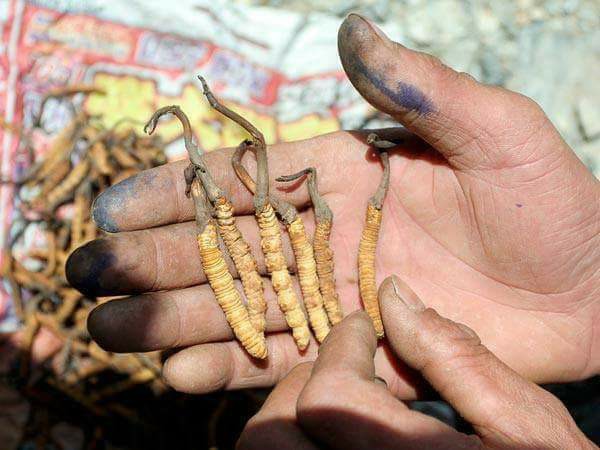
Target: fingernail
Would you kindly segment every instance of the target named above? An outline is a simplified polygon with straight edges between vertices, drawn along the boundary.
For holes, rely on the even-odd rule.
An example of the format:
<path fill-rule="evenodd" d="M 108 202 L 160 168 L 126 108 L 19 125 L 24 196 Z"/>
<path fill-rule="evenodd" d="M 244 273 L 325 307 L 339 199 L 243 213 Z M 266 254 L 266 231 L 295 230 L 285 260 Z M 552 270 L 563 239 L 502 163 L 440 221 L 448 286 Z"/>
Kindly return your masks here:
<path fill-rule="evenodd" d="M 376 376 L 375 376 L 373 381 L 374 381 L 375 384 L 379 384 L 385 387 L 386 388 L 388 388 L 388 385 L 386 381 L 382 377 Z"/>
<path fill-rule="evenodd" d="M 380 27 L 375 24 L 375 23 L 359 14 L 355 13 L 350 13 L 348 17 L 355 16 L 365 22 L 378 37 L 385 41 L 390 41 L 389 37 L 382 31 Z"/>
<path fill-rule="evenodd" d="M 405 283 L 399 279 L 395 274 L 390 277 L 394 293 L 401 302 L 412 311 L 419 312 L 424 311 L 426 308 L 423 303 L 410 287 Z"/>
<path fill-rule="evenodd" d="M 109 197 L 102 193 L 94 200 L 91 209 L 92 219 L 99 228 L 107 232 L 113 233 L 119 231 L 119 227 L 114 218 L 108 201 Z"/>

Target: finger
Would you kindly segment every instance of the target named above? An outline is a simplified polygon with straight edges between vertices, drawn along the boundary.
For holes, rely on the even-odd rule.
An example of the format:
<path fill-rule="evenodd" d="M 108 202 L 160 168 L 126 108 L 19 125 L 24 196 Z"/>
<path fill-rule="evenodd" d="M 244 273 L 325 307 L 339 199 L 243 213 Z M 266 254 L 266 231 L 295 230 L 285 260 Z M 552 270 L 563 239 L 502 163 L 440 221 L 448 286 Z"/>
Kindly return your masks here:
<path fill-rule="evenodd" d="M 201 394 L 223 389 L 240 389 L 272 386 L 285 377 L 293 367 L 300 363 L 312 361 L 316 355 L 317 348 L 316 341 L 312 340 L 307 350 L 303 352 L 299 351 L 290 333 L 285 332 L 267 335 L 268 359 L 259 361 L 254 359 L 235 341 L 197 345 L 183 349 L 168 358 L 163 367 L 163 376 L 167 383 L 177 390 L 186 393 Z"/>
<path fill-rule="evenodd" d="M 136 230 L 189 220 L 194 217 L 192 201 L 185 196 L 185 181 L 182 172 L 189 163 L 185 161 L 179 161 L 142 172 L 107 189 L 95 201 L 92 208 L 93 217 L 97 225 L 104 230 L 111 232 Z M 317 167 L 319 175 L 319 190 L 323 195 L 343 189 L 345 183 L 333 168 L 342 164 L 347 165 L 353 162 L 364 163 L 364 153 L 369 148 L 361 132 L 337 132 L 301 141 L 278 144 L 269 147 L 269 168 L 272 192 L 276 193 L 281 185 L 273 183 L 277 176 L 294 173 L 309 166 Z M 228 195 L 238 214 L 254 214 L 252 196 L 236 177 L 230 164 L 234 149 L 223 149 L 205 154 L 207 165 L 216 182 Z M 309 200 L 307 189 L 296 189 L 291 192 L 286 192 L 286 200 L 298 207 L 303 205 Z M 253 155 L 248 155 L 243 161 L 250 174 L 254 174 L 256 165 Z"/>
<path fill-rule="evenodd" d="M 376 108 L 389 114 L 433 146 L 457 169 L 484 169 L 513 167 L 554 156 L 561 155 L 573 160 L 574 156 L 537 104 L 525 96 L 499 88 L 480 84 L 468 75 L 454 71 L 432 56 L 411 50 L 390 40 L 375 25 L 356 14 L 350 14 L 341 26 L 338 35 L 338 49 L 343 66 L 351 82 L 364 98 Z M 539 145 L 544 140 L 546 145 Z"/>
<path fill-rule="evenodd" d="M 375 377 L 374 357 L 377 346 L 377 339 L 371 322 L 367 320 L 364 311 L 357 311 L 350 315 L 331 331 L 320 348 L 318 358 L 314 366 L 312 380 L 317 380 L 322 376 L 331 376 L 343 378 L 348 377 L 351 381 L 358 380 L 369 382 L 373 382 Z"/>
<path fill-rule="evenodd" d="M 297 366 L 281 381 L 274 388 L 260 410 L 246 425 L 240 436 L 236 448 L 238 450 L 262 450 L 266 448 L 272 448 L 275 444 L 278 449 L 287 450 L 316 450 L 317 448 L 296 424 L 296 402 L 299 395 L 310 375 L 312 364 L 306 363 Z"/>
<path fill-rule="evenodd" d="M 476 448 L 477 441 L 459 433 L 445 424 L 425 415 L 411 411 L 394 397 L 383 385 L 374 382 L 375 370 L 373 359 L 377 346 L 377 339 L 370 319 L 363 310 L 349 316 L 336 326 L 322 345 L 311 376 L 299 397 L 297 405 L 297 416 L 300 426 L 314 439 L 332 448 L 356 449 L 371 448 L 385 449 L 390 448 Z"/>
<path fill-rule="evenodd" d="M 219 341 L 232 340 L 234 336 L 222 310 L 216 301 L 213 291 L 207 283 L 185 289 L 152 293 L 109 301 L 98 306 L 88 316 L 88 330 L 96 342 L 107 351 L 120 352 L 145 352 Z M 265 287 L 265 298 L 268 305 L 266 313 L 266 326 L 269 333 L 288 330 L 285 319 L 277 303 L 276 295 L 270 283 L 263 279 Z M 235 281 L 237 289 L 242 292 L 241 282 Z M 293 278 L 294 287 L 299 291 L 297 280 Z"/>
<path fill-rule="evenodd" d="M 464 325 L 449 320 L 440 316 L 432 309 L 427 309 L 415 293 L 404 283 L 396 277 L 389 277 L 380 288 L 379 297 L 386 336 L 394 352 L 410 366 L 419 371 L 444 398 L 482 435 L 484 442 L 496 447 L 513 446 L 520 448 L 579 448 L 584 439 L 561 402 L 547 391 L 524 379 L 498 359 L 483 345 L 474 331 Z"/>
<path fill-rule="evenodd" d="M 198 231 L 195 222 L 186 222 L 152 229 L 114 234 L 95 240 L 79 248 L 71 254 L 66 264 L 66 273 L 69 283 L 80 291 L 92 296 L 120 295 L 185 287 L 206 282 L 206 277 L 202 269 L 196 239 Z M 266 268 L 260 244 L 259 231 L 254 216 L 239 216 L 236 221 L 242 234 L 250 246 L 257 261 L 259 273 L 266 274 Z M 282 236 L 283 248 L 290 271 L 295 271 L 295 261 L 287 233 L 282 225 Z M 300 213 L 306 224 L 307 233 L 311 235 L 314 227 L 312 216 L 307 213 Z M 229 269 L 234 277 L 238 276 L 232 261 L 226 256 Z"/>
<path fill-rule="evenodd" d="M 312 340 L 306 352 L 299 352 L 289 331 L 267 335 L 267 342 L 269 355 L 266 361 L 257 361 L 251 358 L 237 342 L 233 341 L 202 344 L 184 348 L 168 358 L 163 369 L 163 375 L 168 383 L 177 390 L 189 393 L 200 394 L 222 389 L 240 389 L 272 386 L 280 380 L 296 365 L 303 362 L 312 361 L 316 358 L 318 344 Z M 403 376 L 382 351 L 377 351 L 376 359 L 377 374 L 388 381 L 391 394 L 407 399 L 415 399 L 415 389 L 410 378 Z"/>

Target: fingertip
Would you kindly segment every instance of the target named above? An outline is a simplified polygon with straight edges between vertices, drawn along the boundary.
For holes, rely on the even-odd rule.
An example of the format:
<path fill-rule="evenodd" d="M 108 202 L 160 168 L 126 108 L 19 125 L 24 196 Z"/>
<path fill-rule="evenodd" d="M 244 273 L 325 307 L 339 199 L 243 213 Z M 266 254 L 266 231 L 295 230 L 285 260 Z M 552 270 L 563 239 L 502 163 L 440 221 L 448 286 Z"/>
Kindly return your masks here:
<path fill-rule="evenodd" d="M 92 206 L 92 217 L 97 226 L 104 231 L 112 233 L 118 232 L 122 230 L 122 217 L 136 212 L 136 208 L 131 208 L 131 204 L 141 195 L 138 191 L 138 185 L 148 186 L 150 181 L 145 171 L 125 179 L 108 188 L 95 199 Z"/>
<path fill-rule="evenodd" d="M 380 309 L 389 311 L 386 315 L 382 310 L 382 315 L 388 316 L 388 320 L 394 317 L 393 311 L 397 311 L 400 308 L 406 308 L 413 312 L 422 312 L 427 308 L 415 292 L 411 289 L 409 285 L 395 275 L 391 275 L 384 280 L 379 289 L 378 294 L 378 298 L 380 305 Z"/>
<path fill-rule="evenodd" d="M 165 222 L 165 217 L 177 214 L 172 211 L 178 207 L 178 201 L 164 201 L 175 196 L 175 189 L 170 177 L 169 167 L 161 166 L 156 168 L 143 171 L 129 177 L 109 187 L 94 200 L 91 211 L 92 218 L 98 227 L 104 231 L 111 233 L 123 231 L 129 231 L 146 227 L 156 226 Z"/>
<path fill-rule="evenodd" d="M 350 314 L 333 328 L 319 349 L 318 356 L 313 369 L 313 376 L 318 375 L 328 380 L 330 376 L 334 381 L 344 372 L 351 375 L 366 379 L 372 379 L 374 371 L 374 356 L 377 346 L 377 337 L 371 319 L 365 311 L 359 310 Z"/>
<path fill-rule="evenodd" d="M 368 339 L 369 343 L 375 342 L 376 344 L 377 339 L 374 327 L 370 318 L 366 311 L 362 309 L 358 309 L 347 316 L 341 322 L 331 329 L 329 334 L 323 343 L 322 346 L 326 344 L 328 340 L 331 341 L 335 340 L 339 336 L 343 336 L 339 339 L 342 341 L 346 339 L 348 335 L 359 336 L 363 336 Z"/>
<path fill-rule="evenodd" d="M 232 369 L 231 364 L 232 358 L 226 345 L 211 344 L 189 347 L 178 352 L 168 358 L 163 365 L 162 375 L 167 384 L 177 391 L 192 394 L 203 394 L 226 388 L 232 376 Z"/>
<path fill-rule="evenodd" d="M 97 227 L 106 232 L 113 233 L 120 231 L 117 223 L 115 219 L 113 208 L 111 204 L 110 195 L 107 190 L 99 195 L 93 202 L 91 209 L 91 215 L 93 220 Z"/>
<path fill-rule="evenodd" d="M 99 305 L 90 312 L 87 319 L 87 328 L 90 335 L 95 342 L 102 348 L 107 351 L 115 351 L 110 344 L 111 344 L 110 339 L 107 340 L 106 337 L 111 335 L 110 330 L 110 325 L 111 321 L 107 319 L 105 311 L 106 310 L 105 305 Z M 109 329 L 107 333 L 107 323 Z"/>
<path fill-rule="evenodd" d="M 70 254 L 65 264 L 65 272 L 68 283 L 84 294 L 92 297 L 97 296 L 102 289 L 103 278 L 107 270 L 116 263 L 116 258 L 110 244 L 109 239 L 97 239 L 86 244 L 78 248 Z"/>
<path fill-rule="evenodd" d="M 100 305 L 93 309 L 88 316 L 87 323 L 88 332 L 95 342 L 102 348 L 107 351 L 120 353 L 138 351 L 137 345 L 139 340 L 134 336 L 127 336 L 127 334 L 135 333 L 137 330 L 131 328 L 131 323 L 126 323 L 128 320 L 128 313 L 122 309 L 119 303 L 123 300 L 113 300 Z"/>
<path fill-rule="evenodd" d="M 423 70 L 407 62 L 405 56 L 411 54 L 408 49 L 392 41 L 374 24 L 358 14 L 352 13 L 344 21 L 340 27 L 338 34 L 338 49 L 343 68 L 354 86 L 369 103 L 381 110 L 395 116 L 413 112 L 423 116 L 430 114 L 436 109 L 432 101 L 422 90 L 415 81 L 419 79 L 415 74 L 411 74 L 411 70 Z"/>

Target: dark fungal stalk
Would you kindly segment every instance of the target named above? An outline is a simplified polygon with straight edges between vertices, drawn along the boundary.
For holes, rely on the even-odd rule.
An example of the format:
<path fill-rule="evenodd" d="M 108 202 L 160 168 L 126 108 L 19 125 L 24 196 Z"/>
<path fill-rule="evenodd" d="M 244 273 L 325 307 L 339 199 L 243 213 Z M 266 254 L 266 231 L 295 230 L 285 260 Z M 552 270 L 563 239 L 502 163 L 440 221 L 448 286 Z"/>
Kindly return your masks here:
<path fill-rule="evenodd" d="M 256 153 L 257 165 L 257 186 L 254 201 L 255 210 L 259 212 L 264 209 L 268 200 L 269 191 L 268 170 L 268 162 L 266 152 L 266 143 L 263 134 L 252 124 L 246 119 L 230 109 L 221 104 L 214 96 L 205 80 L 202 76 L 198 76 L 203 88 L 203 92 L 210 105 L 216 110 L 245 129 L 252 137 L 251 141 Z"/>

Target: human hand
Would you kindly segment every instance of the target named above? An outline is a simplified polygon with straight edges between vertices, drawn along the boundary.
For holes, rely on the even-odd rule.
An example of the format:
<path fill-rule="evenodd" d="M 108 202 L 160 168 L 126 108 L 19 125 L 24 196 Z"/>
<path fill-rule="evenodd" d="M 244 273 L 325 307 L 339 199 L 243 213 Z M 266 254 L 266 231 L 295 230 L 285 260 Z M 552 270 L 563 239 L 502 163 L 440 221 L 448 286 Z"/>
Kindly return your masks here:
<path fill-rule="evenodd" d="M 445 316 L 469 325 L 498 357 L 527 379 L 537 382 L 565 381 L 585 378 L 600 371 L 599 295 L 600 275 L 600 184 L 585 168 L 535 103 L 520 95 L 499 88 L 481 85 L 466 75 L 452 71 L 437 60 L 382 39 L 365 20 L 352 14 L 342 25 L 339 36 L 341 58 L 352 82 L 372 105 L 392 115 L 429 144 L 408 137 L 391 155 L 391 187 L 384 207 L 377 261 L 378 280 L 396 272 L 431 306 Z M 317 345 L 313 342 L 305 354 L 299 354 L 277 305 L 270 283 L 266 281 L 269 359 L 263 363 L 251 360 L 236 342 L 201 270 L 196 243 L 192 202 L 184 196 L 185 185 L 182 174 L 187 162 L 178 162 L 150 170 L 110 188 L 95 202 L 93 214 L 100 227 L 118 233 L 95 241 L 74 252 L 67 265 L 68 278 L 76 287 L 91 295 L 143 294 L 101 305 L 89 317 L 90 332 L 103 347 L 116 351 L 180 349 L 166 361 L 164 377 L 177 389 L 197 393 L 220 389 L 273 385 L 298 363 L 316 358 Z M 319 188 L 335 213 L 332 237 L 338 290 L 346 313 L 359 308 L 356 257 L 367 201 L 380 180 L 381 168 L 365 143 L 366 133 L 338 132 L 303 141 L 274 145 L 269 148 L 271 179 L 315 165 L 319 174 Z M 231 171 L 231 148 L 206 154 L 207 163 L 218 183 L 228 192 L 237 211 L 239 225 L 258 259 L 259 269 L 266 276 L 251 197 Z M 374 356 L 378 373 L 386 379 L 394 395 L 414 399 L 418 387 L 405 367 L 391 358 L 384 344 Z M 299 207 L 307 207 L 308 195 L 304 186 L 289 191 L 285 197 Z M 310 211 L 301 212 L 311 234 L 313 221 Z M 286 241 L 288 263 L 294 267 L 291 249 Z"/>
<path fill-rule="evenodd" d="M 596 448 L 577 427 L 566 409 L 556 397 L 516 373 L 498 359 L 483 345 L 474 331 L 464 325 L 445 319 L 424 305 L 409 287 L 395 277 L 389 277 L 380 288 L 380 304 L 388 342 L 394 355 L 419 372 L 443 398 L 451 404 L 463 418 L 473 425 L 475 435 L 466 435 L 435 419 L 410 409 L 395 397 L 376 376 L 374 360 L 377 344 L 374 331 L 366 312 L 354 313 L 335 327 L 320 348 L 316 362 L 298 365 L 273 390 L 261 409 L 247 424 L 238 441 L 237 450 L 246 450 L 270 448 L 304 450 L 320 448 L 337 449 L 403 449 L 408 448 L 431 449 L 573 449 Z"/>

